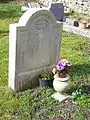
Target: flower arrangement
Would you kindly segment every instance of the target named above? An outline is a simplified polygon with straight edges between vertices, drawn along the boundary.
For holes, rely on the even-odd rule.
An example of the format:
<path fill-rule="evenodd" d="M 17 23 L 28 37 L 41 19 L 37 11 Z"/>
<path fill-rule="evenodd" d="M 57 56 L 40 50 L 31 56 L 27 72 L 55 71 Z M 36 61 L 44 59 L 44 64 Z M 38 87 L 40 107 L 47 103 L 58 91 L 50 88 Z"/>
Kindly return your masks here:
<path fill-rule="evenodd" d="M 54 75 L 52 71 L 46 70 L 48 71 L 44 71 L 40 74 L 39 79 L 40 87 L 47 87 L 45 86 L 50 87 L 52 88 L 53 87 L 53 83 Z"/>
<path fill-rule="evenodd" d="M 39 77 L 43 80 L 49 80 L 53 79 L 53 72 L 51 71 L 46 71 L 42 72 L 42 73 Z"/>
<path fill-rule="evenodd" d="M 58 76 L 56 77 L 63 78 L 64 78 L 69 75 L 69 69 L 71 66 L 71 64 L 68 60 L 64 59 L 60 59 L 62 60 L 58 61 L 55 67 L 55 69 L 54 67 L 52 72 L 56 75 Z"/>

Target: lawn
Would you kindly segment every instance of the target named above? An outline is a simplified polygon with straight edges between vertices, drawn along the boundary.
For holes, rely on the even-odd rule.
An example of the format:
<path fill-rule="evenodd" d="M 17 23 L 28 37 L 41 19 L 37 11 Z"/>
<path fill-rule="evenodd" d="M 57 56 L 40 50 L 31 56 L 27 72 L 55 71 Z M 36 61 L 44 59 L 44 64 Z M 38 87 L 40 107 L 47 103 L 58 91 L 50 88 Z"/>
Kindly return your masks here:
<path fill-rule="evenodd" d="M 77 96 L 75 100 L 74 101 L 70 100 L 69 101 L 64 103 L 60 103 L 51 98 L 51 96 L 54 92 L 54 90 L 49 88 L 42 88 L 38 87 L 33 89 L 29 89 L 21 92 L 15 93 L 14 93 L 9 89 L 8 88 L 8 58 L 9 34 L 9 24 L 17 22 L 22 14 L 21 10 L 20 5 L 7 3 L 8 4 L 0 4 L 0 120 L 49 120 L 52 118 L 56 116 L 62 116 L 67 120 L 89 120 L 90 118 L 90 96 L 83 93 Z M 62 37 L 62 45 L 60 58 L 65 58 L 72 62 L 71 76 L 70 81 L 71 79 L 71 85 L 68 91 L 69 93 L 77 91 L 75 90 L 77 89 L 81 89 L 82 85 L 82 83 L 86 84 L 90 84 L 90 42 L 79 36 L 69 33 L 63 32 Z"/>

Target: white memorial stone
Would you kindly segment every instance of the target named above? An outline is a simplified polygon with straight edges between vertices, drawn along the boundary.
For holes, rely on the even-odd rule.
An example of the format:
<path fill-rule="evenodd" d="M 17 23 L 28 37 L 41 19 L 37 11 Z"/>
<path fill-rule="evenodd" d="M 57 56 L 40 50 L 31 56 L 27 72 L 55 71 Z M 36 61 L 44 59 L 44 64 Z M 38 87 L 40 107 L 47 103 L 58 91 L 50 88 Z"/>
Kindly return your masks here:
<path fill-rule="evenodd" d="M 62 29 L 62 24 L 61 22 L 57 22 L 54 15 L 49 11 L 47 9 L 35 8 L 31 8 L 31 9 L 25 12 L 21 17 L 18 23 L 14 24 L 10 24 L 9 44 L 9 79 L 8 84 L 11 89 L 15 91 L 33 87 L 34 85 L 38 84 L 38 80 L 37 77 L 40 73 L 43 70 L 54 65 L 59 58 L 60 54 L 61 37 Z"/>
<path fill-rule="evenodd" d="M 55 93 L 54 93 L 51 97 L 55 99 L 55 100 L 59 100 L 59 102 L 63 102 L 65 100 L 69 98 L 71 98 L 71 96 L 66 94 L 62 94 L 57 92 Z"/>

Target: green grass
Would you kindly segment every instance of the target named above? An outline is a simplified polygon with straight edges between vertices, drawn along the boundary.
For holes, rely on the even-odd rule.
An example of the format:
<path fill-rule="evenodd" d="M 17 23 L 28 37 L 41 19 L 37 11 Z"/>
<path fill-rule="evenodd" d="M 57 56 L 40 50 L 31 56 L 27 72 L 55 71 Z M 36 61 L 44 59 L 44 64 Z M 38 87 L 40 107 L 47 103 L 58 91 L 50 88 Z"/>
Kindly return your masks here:
<path fill-rule="evenodd" d="M 90 98 L 87 96 L 82 95 L 76 99 L 77 106 L 74 106 L 75 111 L 74 112 L 70 111 L 72 109 L 68 107 L 70 106 L 65 106 L 65 104 L 61 104 L 57 101 L 56 101 L 50 97 L 54 92 L 54 90 L 49 88 L 37 88 L 26 90 L 22 92 L 16 93 L 12 93 L 12 91 L 8 89 L 8 55 L 9 37 L 8 39 L 9 33 L 9 24 L 12 23 L 17 22 L 22 13 L 20 10 L 20 5 L 8 4 L 0 4 L 0 120 L 48 120 L 53 117 L 55 116 L 62 115 L 64 118 L 74 120 L 73 117 L 74 115 L 75 120 L 88 120 L 90 119 L 88 114 L 90 109 Z M 70 81 L 71 79 L 72 84 L 77 84 L 77 81 L 81 81 L 82 80 L 88 83 L 90 83 L 90 42 L 79 36 L 74 35 L 69 33 L 63 32 L 62 36 L 62 40 L 61 57 L 67 59 L 72 62 L 71 77 Z M 73 90 L 75 89 L 71 89 L 69 90 Z"/>

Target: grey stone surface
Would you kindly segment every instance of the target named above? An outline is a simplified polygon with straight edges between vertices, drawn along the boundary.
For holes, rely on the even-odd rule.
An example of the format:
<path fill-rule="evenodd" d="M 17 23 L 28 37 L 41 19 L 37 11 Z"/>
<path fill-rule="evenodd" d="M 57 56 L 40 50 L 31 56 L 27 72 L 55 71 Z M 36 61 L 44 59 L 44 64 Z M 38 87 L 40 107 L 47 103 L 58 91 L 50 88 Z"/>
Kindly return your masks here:
<path fill-rule="evenodd" d="M 74 34 L 80 35 L 89 39 L 90 39 L 90 29 L 81 29 L 81 28 L 70 25 L 66 24 L 68 23 L 63 23 L 63 30 L 69 32 L 76 33 Z"/>
<path fill-rule="evenodd" d="M 66 19 L 66 23 L 73 26 L 74 24 L 74 20 L 67 18 Z"/>
<path fill-rule="evenodd" d="M 69 18 L 66 18 L 66 21 L 62 21 L 65 22 L 69 25 L 75 26 L 78 27 L 79 26 L 79 22 L 77 20 L 73 19 L 73 20 Z"/>
<path fill-rule="evenodd" d="M 62 27 L 62 23 L 60 22 L 56 22 L 55 16 L 49 11 L 47 9 L 43 9 L 37 8 L 38 9 L 32 8 L 31 9 L 25 12 L 21 17 L 18 23 L 14 24 L 10 24 L 9 43 L 9 79 L 8 84 L 11 89 L 15 91 L 30 87 L 30 88 L 38 84 L 38 80 L 37 77 L 40 73 L 43 70 L 54 65 L 59 58 L 60 52 L 61 39 Z"/>
<path fill-rule="evenodd" d="M 56 100 L 59 100 L 59 102 L 62 102 L 71 97 L 70 95 L 64 94 L 57 92 L 53 94 L 50 96 Z"/>

